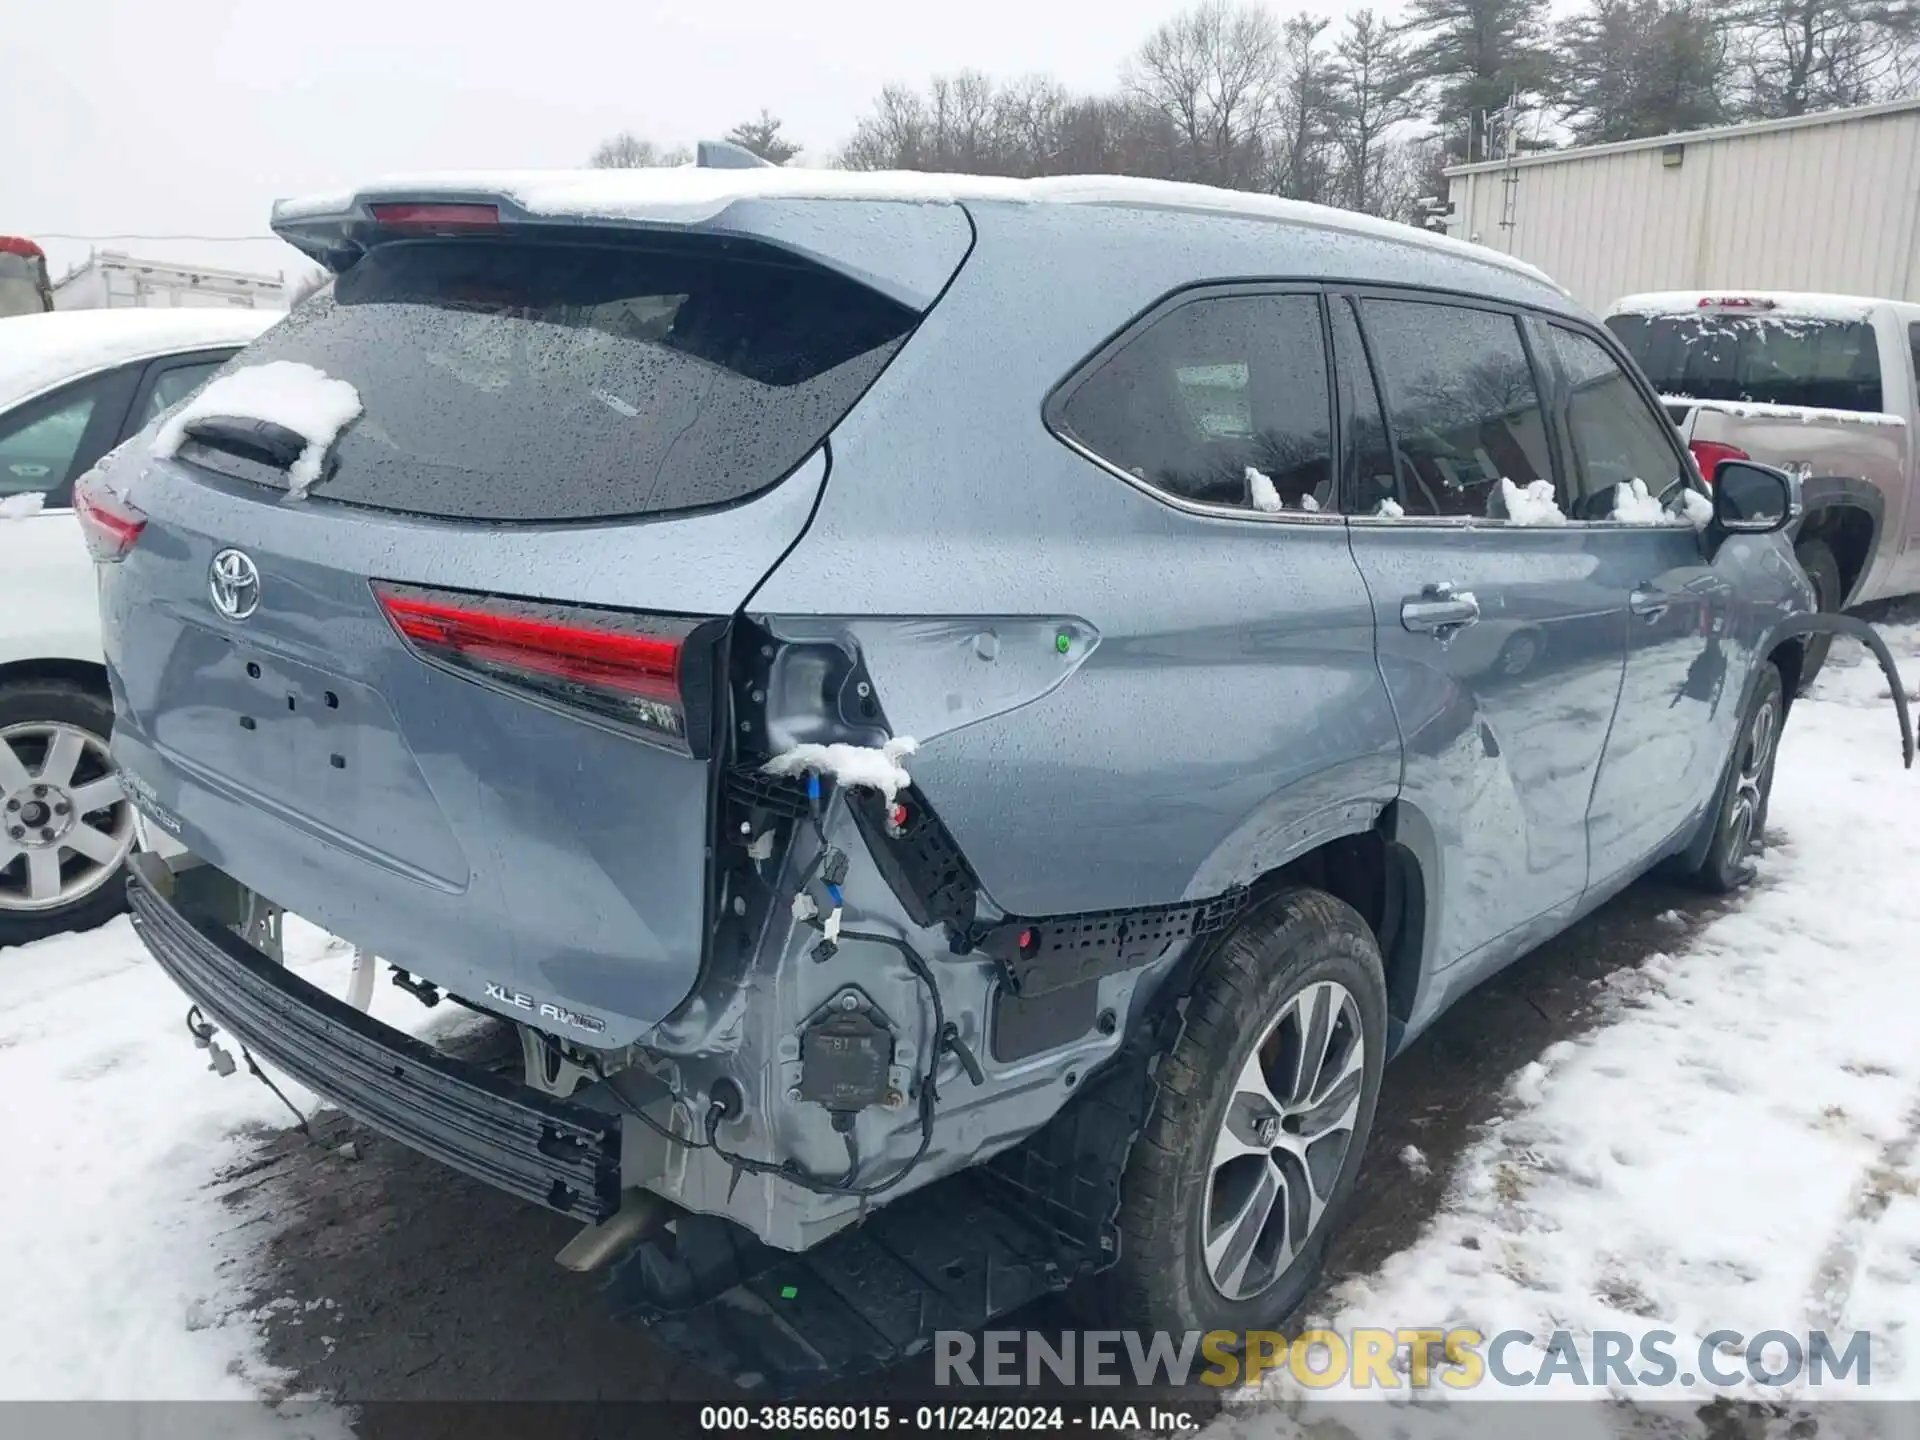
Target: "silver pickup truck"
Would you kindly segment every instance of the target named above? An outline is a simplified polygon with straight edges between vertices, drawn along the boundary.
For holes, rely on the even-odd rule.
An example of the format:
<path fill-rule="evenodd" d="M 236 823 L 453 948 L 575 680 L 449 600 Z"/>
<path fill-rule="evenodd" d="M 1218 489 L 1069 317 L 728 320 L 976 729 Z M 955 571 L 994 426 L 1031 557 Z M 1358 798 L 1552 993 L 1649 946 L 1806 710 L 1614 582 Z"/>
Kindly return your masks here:
<path fill-rule="evenodd" d="M 1750 291 L 1737 293 L 1667 292 L 1626 297 L 1612 307 L 1605 321 L 1658 389 L 1709 484 L 1722 460 L 1750 458 L 1794 472 L 1802 479 L 1804 515 L 1795 534 L 1795 550 L 1826 612 L 1920 590 L 1920 503 L 1915 503 L 1915 426 L 1920 423 L 1920 305 L 1864 297 Z M 1824 659 L 1830 636 L 1811 640 L 1802 682 L 1809 683 Z"/>

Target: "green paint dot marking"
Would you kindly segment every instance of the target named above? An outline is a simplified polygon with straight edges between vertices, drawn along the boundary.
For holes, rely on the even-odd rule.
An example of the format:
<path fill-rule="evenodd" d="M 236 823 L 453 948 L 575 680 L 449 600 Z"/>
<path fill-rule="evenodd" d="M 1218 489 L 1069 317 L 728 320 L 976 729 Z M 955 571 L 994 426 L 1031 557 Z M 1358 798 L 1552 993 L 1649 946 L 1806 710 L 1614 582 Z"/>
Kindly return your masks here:
<path fill-rule="evenodd" d="M 781 1287 L 780 1298 L 787 1300 L 796 1298 L 798 1293 L 797 1287 L 790 1285 Z"/>
<path fill-rule="evenodd" d="M 1064 655 L 1069 652 L 1072 642 L 1070 634 L 1064 631 L 1057 633 L 1055 643 L 1057 653 Z"/>

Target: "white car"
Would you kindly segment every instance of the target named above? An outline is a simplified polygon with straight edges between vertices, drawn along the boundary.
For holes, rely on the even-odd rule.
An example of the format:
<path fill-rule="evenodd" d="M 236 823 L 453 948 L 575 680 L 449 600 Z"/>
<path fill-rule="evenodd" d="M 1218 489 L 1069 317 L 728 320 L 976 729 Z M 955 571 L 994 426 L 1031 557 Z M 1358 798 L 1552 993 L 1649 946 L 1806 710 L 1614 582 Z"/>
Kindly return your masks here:
<path fill-rule="evenodd" d="M 0 319 L 0 947 L 101 923 L 122 909 L 121 868 L 135 837 L 135 821 L 108 757 L 111 703 L 101 649 L 93 566 L 70 507 L 71 483 L 110 450 L 192 392 L 219 366 L 285 313 L 271 310 L 76 310 Z"/>

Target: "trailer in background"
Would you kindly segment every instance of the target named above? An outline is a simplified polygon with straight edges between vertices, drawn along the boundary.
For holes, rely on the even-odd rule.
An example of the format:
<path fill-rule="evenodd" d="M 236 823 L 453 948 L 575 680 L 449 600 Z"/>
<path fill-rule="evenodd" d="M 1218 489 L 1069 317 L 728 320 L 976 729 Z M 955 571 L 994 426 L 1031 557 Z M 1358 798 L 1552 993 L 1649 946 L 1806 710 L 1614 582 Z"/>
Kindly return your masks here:
<path fill-rule="evenodd" d="M 288 302 L 284 276 L 146 261 L 115 251 L 97 251 L 54 285 L 53 296 L 55 310 L 146 308 L 243 308 L 286 309 Z"/>
<path fill-rule="evenodd" d="M 1536 264 L 1596 311 L 1631 293 L 1676 290 L 1787 290 L 1920 300 L 1920 98 L 1586 148 L 1528 154 L 1449 169 L 1447 232 Z"/>

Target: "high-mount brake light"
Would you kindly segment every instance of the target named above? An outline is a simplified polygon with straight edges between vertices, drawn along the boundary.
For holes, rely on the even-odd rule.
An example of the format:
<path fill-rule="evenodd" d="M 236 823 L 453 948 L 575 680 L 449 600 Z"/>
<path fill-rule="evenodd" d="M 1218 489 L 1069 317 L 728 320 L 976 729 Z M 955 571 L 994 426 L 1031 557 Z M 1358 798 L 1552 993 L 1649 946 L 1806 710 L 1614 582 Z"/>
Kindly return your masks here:
<path fill-rule="evenodd" d="M 390 229 L 442 234 L 496 228 L 501 224 L 497 205 L 488 203 L 389 202 L 373 204 L 370 208 L 376 221 Z"/>
<path fill-rule="evenodd" d="M 688 643 L 701 622 L 683 617 L 645 615 L 434 590 L 375 582 L 374 593 L 390 623 L 417 655 L 446 667 L 641 731 L 648 738 L 694 754 L 704 749 L 705 688 L 689 675 Z"/>
<path fill-rule="evenodd" d="M 147 523 L 145 514 L 110 491 L 97 472 L 82 476 L 73 487 L 73 508 L 89 551 L 96 561 L 118 563 L 134 547 Z"/>
<path fill-rule="evenodd" d="M 1708 296 L 1698 299 L 1697 309 L 1773 310 L 1777 305 L 1776 301 L 1763 297 L 1721 296 Z"/>

